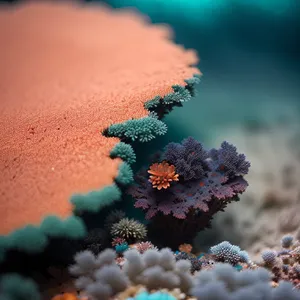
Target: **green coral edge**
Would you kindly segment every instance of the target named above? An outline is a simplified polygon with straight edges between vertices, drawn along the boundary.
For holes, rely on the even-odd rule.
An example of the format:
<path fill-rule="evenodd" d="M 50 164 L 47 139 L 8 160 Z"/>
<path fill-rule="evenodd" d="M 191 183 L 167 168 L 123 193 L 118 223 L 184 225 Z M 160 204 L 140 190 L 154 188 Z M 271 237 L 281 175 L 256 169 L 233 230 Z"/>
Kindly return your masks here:
<path fill-rule="evenodd" d="M 50 237 L 62 237 L 74 239 L 79 239 L 85 236 L 86 229 L 82 219 L 74 215 L 64 220 L 52 215 L 45 217 L 40 226 L 28 225 L 14 231 L 10 234 L 5 236 L 0 236 L 0 264 L 5 260 L 5 254 L 8 250 L 13 249 L 29 253 L 40 253 L 45 249 Z M 158 120 L 155 109 L 166 106 L 166 112 L 171 111 L 173 107 L 183 105 L 180 103 L 187 102 L 195 93 L 195 85 L 200 82 L 200 75 L 195 74 L 192 78 L 185 80 L 186 84 L 184 87 L 177 85 L 172 86 L 174 92 L 162 97 L 158 96 L 148 101 L 143 106 L 149 111 L 149 115 L 140 119 L 131 120 L 121 123 L 111 125 L 105 132 L 109 133 L 111 128 L 116 125 L 122 128 L 121 134 L 108 134 L 108 136 L 114 136 L 122 139 L 137 140 L 146 142 L 156 137 L 159 133 L 156 127 L 167 127 L 162 121 Z M 105 187 L 100 190 L 92 191 L 86 194 L 74 194 L 70 200 L 75 208 L 75 212 L 97 212 L 104 207 L 121 200 L 122 194 L 120 187 L 130 184 L 133 180 L 133 172 L 131 166 L 135 161 L 136 157 L 133 148 L 129 143 L 121 141 L 112 150 L 110 154 L 111 159 L 120 158 L 124 161 L 120 164 L 117 177 L 114 179 L 114 183 Z M 149 133 L 150 137 L 139 140 L 138 138 L 132 138 L 132 124 L 138 125 L 137 129 L 142 127 L 138 126 L 143 123 L 148 129 L 145 134 Z M 152 126 L 154 122 L 156 126 Z"/>

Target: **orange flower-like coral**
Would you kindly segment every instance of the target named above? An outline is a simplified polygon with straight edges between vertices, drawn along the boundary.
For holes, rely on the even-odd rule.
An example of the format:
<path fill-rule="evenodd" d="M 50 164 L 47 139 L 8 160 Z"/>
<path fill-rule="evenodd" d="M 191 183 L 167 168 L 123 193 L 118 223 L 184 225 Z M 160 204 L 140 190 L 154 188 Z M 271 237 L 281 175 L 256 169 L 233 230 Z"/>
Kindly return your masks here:
<path fill-rule="evenodd" d="M 179 180 L 178 176 L 180 175 L 176 174 L 175 167 L 174 165 L 170 165 L 166 162 L 161 162 L 163 163 L 155 163 L 151 165 L 149 170 L 148 171 L 149 174 L 151 174 L 149 181 L 153 184 L 153 188 L 157 188 L 159 190 L 163 189 L 162 188 L 166 189 L 170 186 L 170 182 Z"/>

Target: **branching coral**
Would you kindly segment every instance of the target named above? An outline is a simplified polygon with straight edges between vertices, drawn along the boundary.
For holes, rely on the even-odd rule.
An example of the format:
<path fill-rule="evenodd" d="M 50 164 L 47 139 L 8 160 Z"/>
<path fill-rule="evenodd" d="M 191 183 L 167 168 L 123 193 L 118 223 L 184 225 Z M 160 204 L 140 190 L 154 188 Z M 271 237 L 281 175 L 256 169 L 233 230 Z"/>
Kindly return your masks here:
<path fill-rule="evenodd" d="M 191 137 L 184 140 L 181 144 L 171 143 L 166 147 L 165 151 L 162 155 L 162 160 L 167 162 L 175 166 L 176 171 L 179 175 L 179 182 L 172 184 L 167 190 L 157 190 L 148 182 L 146 173 L 142 170 L 135 176 L 136 184 L 128 188 L 128 192 L 135 200 L 135 207 L 146 210 L 146 219 L 153 219 L 151 225 L 156 226 L 161 225 L 166 237 L 169 241 L 168 235 L 172 234 L 171 229 L 177 237 L 177 246 L 181 243 L 186 242 L 190 242 L 196 232 L 208 226 L 212 217 L 216 212 L 224 209 L 228 203 L 234 200 L 238 200 L 238 195 L 244 192 L 248 184 L 242 176 L 247 173 L 250 163 L 245 160 L 245 156 L 237 153 L 236 148 L 225 141 L 219 150 L 214 149 L 208 152 L 203 147 L 203 145 Z"/>
<path fill-rule="evenodd" d="M 208 157 L 209 157 L 207 152 L 200 143 L 190 136 L 189 138 L 183 140 L 181 144 L 175 143 L 171 143 L 166 146 L 163 156 L 163 160 L 164 159 L 174 165 L 175 165 L 176 170 L 182 178 L 186 181 L 203 178 L 205 174 L 208 169 L 207 162 Z"/>

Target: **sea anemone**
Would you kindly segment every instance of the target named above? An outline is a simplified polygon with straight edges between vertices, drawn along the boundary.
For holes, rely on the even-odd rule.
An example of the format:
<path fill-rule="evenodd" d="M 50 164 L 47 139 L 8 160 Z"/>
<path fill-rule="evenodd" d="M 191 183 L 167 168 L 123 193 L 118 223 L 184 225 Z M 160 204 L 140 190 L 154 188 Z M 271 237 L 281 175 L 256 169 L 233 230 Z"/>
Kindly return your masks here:
<path fill-rule="evenodd" d="M 180 175 L 176 174 L 175 167 L 174 165 L 170 165 L 166 162 L 161 162 L 163 163 L 155 163 L 151 165 L 149 170 L 148 171 L 149 174 L 151 174 L 149 181 L 150 182 L 152 183 L 153 188 L 157 188 L 159 190 L 163 189 L 162 188 L 166 189 L 170 186 L 170 182 L 179 180 L 178 176 Z"/>
<path fill-rule="evenodd" d="M 120 237 L 126 239 L 127 241 L 130 240 L 141 240 L 145 238 L 147 234 L 147 230 L 145 226 L 139 222 L 133 219 L 124 218 L 112 226 L 111 233 L 114 236 Z"/>

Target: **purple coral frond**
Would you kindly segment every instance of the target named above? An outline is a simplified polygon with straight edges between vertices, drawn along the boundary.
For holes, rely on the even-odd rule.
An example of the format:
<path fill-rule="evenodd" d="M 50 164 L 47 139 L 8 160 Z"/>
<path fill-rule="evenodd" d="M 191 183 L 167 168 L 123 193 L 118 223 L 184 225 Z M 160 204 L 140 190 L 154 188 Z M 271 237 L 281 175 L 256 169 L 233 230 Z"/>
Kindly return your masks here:
<path fill-rule="evenodd" d="M 250 165 L 245 159 L 245 155 L 237 153 L 236 147 L 226 142 L 223 142 L 220 149 L 213 149 L 207 152 L 200 143 L 191 137 L 190 137 L 179 143 L 171 143 L 166 146 L 165 151 L 162 155 L 162 159 L 175 166 L 176 171 L 180 176 L 180 180 L 166 190 L 160 190 L 153 189 L 152 185 L 148 182 L 148 173 L 144 170 L 140 171 L 136 177 L 136 184 L 130 187 L 127 192 L 135 199 L 135 207 L 141 208 L 146 211 L 146 218 L 151 219 L 160 212 L 164 215 L 172 215 L 176 218 L 185 219 L 188 213 L 194 209 L 196 211 L 209 212 L 210 207 L 216 207 L 220 210 L 223 207 L 213 201 L 224 200 L 230 202 L 231 199 L 244 192 L 249 183 L 241 176 L 247 173 Z"/>
<path fill-rule="evenodd" d="M 231 177 L 234 176 L 245 175 L 248 173 L 250 166 L 250 162 L 246 161 L 246 158 L 244 154 L 237 154 L 237 148 L 225 141 L 221 144 L 221 148 L 218 150 L 214 149 L 210 151 L 210 156 L 212 160 L 211 162 L 211 166 L 216 169 Z"/>
<path fill-rule="evenodd" d="M 174 165 L 178 174 L 186 181 L 194 179 L 198 179 L 204 177 L 207 169 L 208 165 L 206 161 L 209 156 L 207 151 L 203 148 L 202 144 L 193 138 L 189 136 L 187 139 L 183 140 L 181 144 L 177 143 L 171 143 L 166 146 L 165 151 L 163 155 L 163 159 Z"/>

